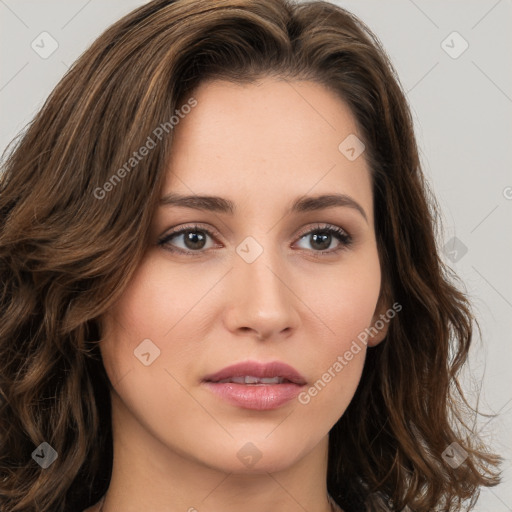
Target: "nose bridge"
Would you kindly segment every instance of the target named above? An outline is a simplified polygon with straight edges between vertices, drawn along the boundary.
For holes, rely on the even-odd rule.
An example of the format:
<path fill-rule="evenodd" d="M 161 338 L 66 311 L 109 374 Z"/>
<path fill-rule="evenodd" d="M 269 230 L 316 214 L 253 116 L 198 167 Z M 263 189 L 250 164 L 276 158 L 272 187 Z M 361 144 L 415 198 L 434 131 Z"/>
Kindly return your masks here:
<path fill-rule="evenodd" d="M 236 312 L 231 318 L 231 328 L 248 328 L 258 331 L 260 335 L 267 337 L 273 333 L 277 333 L 294 325 L 296 320 L 293 304 L 293 294 L 290 290 L 291 285 L 287 283 L 289 273 L 279 247 L 272 240 L 272 236 L 268 234 L 266 236 L 248 237 L 237 246 L 232 277 L 230 294 L 232 302 L 230 310 Z"/>
<path fill-rule="evenodd" d="M 244 287 L 247 295 L 261 301 L 265 300 L 268 304 L 285 299 L 284 294 L 288 300 L 287 294 L 283 293 L 283 283 L 278 277 L 279 274 L 285 272 L 285 266 L 280 261 L 282 258 L 279 249 L 272 241 L 272 236 L 267 234 L 265 237 L 259 236 L 259 240 L 251 236 L 248 237 L 238 245 L 236 250 L 237 254 L 235 269 L 240 285 Z"/>

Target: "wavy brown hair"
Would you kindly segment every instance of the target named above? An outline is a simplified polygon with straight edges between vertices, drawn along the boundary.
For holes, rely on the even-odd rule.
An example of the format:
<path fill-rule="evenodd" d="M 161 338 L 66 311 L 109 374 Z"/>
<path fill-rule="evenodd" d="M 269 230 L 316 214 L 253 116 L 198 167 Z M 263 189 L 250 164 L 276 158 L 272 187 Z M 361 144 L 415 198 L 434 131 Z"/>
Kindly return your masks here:
<path fill-rule="evenodd" d="M 287 0 L 154 0 L 133 11 L 107 29 L 71 67 L 10 151 L 3 153 L 0 180 L 0 439 L 0 502 L 2 512 L 49 512 L 80 511 L 96 502 L 107 490 L 112 467 L 112 440 L 109 386 L 97 344 L 101 337 L 100 317 L 121 295 L 148 246 L 151 221 L 162 187 L 173 138 L 172 128 L 126 177 L 108 188 L 108 195 L 98 192 L 163 121 L 169 120 L 193 93 L 195 86 L 211 78 L 243 84 L 271 75 L 286 80 L 310 80 L 324 85 L 349 105 L 363 137 L 372 178 L 376 233 L 383 278 L 382 299 L 399 302 L 404 309 L 391 321 L 385 341 L 368 351 L 361 382 L 349 407 L 330 432 L 327 490 L 346 512 L 408 508 L 418 512 L 434 510 L 455 511 L 473 508 L 480 487 L 498 484 L 500 458 L 490 453 L 466 425 L 470 409 L 456 378 L 468 355 L 475 323 L 467 297 L 456 285 L 454 272 L 441 261 L 436 235 L 440 216 L 421 170 L 410 111 L 397 75 L 376 36 L 360 20 L 346 10 L 326 2 L 293 3 Z M 58 458 L 46 469 L 39 468 L 30 455 L 43 440 L 58 452 Z M 469 453 L 463 464 L 453 470 L 443 459 L 442 452 L 455 441 Z"/>

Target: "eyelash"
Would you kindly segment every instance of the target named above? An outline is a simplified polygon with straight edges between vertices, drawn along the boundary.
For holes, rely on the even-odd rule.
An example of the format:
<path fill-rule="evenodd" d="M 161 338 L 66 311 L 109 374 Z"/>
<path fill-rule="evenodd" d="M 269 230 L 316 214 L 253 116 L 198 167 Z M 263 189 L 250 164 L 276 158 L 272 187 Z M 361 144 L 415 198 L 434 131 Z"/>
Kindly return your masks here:
<path fill-rule="evenodd" d="M 332 235 L 341 243 L 337 248 L 324 251 L 311 251 L 315 257 L 321 257 L 325 255 L 333 255 L 349 248 L 353 242 L 352 236 L 342 229 L 336 226 L 328 225 L 318 225 L 312 229 L 300 235 L 298 240 L 310 235 L 318 233 L 324 233 Z M 177 253 L 185 255 L 190 255 L 194 257 L 200 256 L 206 252 L 206 250 L 190 251 L 174 247 L 168 243 L 171 239 L 179 235 L 190 232 L 200 232 L 205 233 L 212 238 L 216 236 L 209 230 L 196 224 L 181 228 L 166 235 L 158 241 L 158 245 L 173 253 Z"/>

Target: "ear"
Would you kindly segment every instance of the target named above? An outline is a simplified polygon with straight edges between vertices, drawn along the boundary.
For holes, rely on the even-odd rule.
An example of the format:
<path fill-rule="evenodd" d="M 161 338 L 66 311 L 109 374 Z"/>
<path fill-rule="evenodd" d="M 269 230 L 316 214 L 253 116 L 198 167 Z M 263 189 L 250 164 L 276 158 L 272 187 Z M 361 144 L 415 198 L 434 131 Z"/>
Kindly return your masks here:
<path fill-rule="evenodd" d="M 389 324 L 392 317 L 395 316 L 395 310 L 391 308 L 391 298 L 388 287 L 385 283 L 382 288 L 372 320 L 371 325 L 368 329 L 369 335 L 367 342 L 367 347 L 373 347 L 377 345 L 385 339 L 388 332 Z M 391 310 L 392 315 L 388 314 Z"/>

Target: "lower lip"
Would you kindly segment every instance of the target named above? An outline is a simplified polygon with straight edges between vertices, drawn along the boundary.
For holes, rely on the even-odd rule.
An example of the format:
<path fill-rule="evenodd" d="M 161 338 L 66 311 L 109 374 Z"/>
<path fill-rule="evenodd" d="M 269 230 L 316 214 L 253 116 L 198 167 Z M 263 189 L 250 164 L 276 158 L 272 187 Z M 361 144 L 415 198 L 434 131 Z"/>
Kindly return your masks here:
<path fill-rule="evenodd" d="M 278 408 L 297 397 L 303 387 L 304 386 L 292 383 L 256 385 L 252 385 L 231 383 L 224 383 L 204 382 L 208 389 L 230 403 L 241 408 L 256 410 L 270 410 Z"/>

